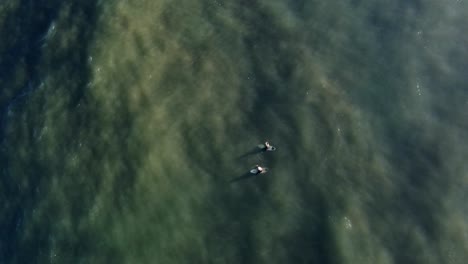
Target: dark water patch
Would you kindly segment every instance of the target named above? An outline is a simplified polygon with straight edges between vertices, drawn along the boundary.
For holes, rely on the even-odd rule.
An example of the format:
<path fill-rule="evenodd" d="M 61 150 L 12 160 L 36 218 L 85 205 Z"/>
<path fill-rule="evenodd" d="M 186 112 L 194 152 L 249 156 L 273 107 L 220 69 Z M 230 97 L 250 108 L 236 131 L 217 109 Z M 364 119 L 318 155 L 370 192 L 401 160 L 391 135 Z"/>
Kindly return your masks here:
<path fill-rule="evenodd" d="M 9 89 L 2 89 L 0 96 L 0 106 L 8 105 L 8 101 L 21 93 L 21 88 L 26 86 L 27 82 L 35 82 L 35 86 L 39 83 L 38 65 L 42 52 L 40 42 L 48 28 L 57 17 L 61 6 L 62 1 L 18 1 L 15 8 L 8 11 L 3 18 L 2 28 L 0 30 L 5 38 L 2 42 L 0 50 L 0 67 L 1 71 L 0 76 L 0 84 L 3 87 L 9 87 Z M 17 79 L 17 72 L 23 72 L 23 78 Z"/>
<path fill-rule="evenodd" d="M 383 8 L 379 5 L 372 6 L 367 19 L 368 23 L 366 24 L 374 27 L 374 31 L 377 35 L 377 39 L 382 46 L 383 47 L 393 50 L 397 47 L 395 41 L 402 37 L 406 31 L 410 31 L 416 29 L 415 17 L 421 17 L 421 15 L 424 11 L 422 8 L 421 1 L 408 1 L 406 2 L 398 1 L 388 4 Z"/>
<path fill-rule="evenodd" d="M 55 1 L 20 1 L 17 8 L 9 12 L 1 30 L 9 37 L 2 46 L 2 67 L 1 82 L 10 88 L 2 90 L 2 139 L 3 145 L 0 160 L 3 169 L 2 188 L 5 200 L 9 201 L 2 213 L 13 216 L 2 218 L 0 225 L 6 233 L 2 234 L 1 251 L 1 261 L 8 263 L 27 263 L 32 258 L 43 263 L 53 257 L 49 255 L 54 246 L 50 237 L 65 235 L 58 232 L 58 222 L 63 221 L 67 214 L 60 206 L 46 206 L 46 198 L 53 194 L 53 181 L 62 182 L 61 177 L 71 181 L 71 185 L 62 184 L 63 191 L 67 192 L 67 197 L 71 212 L 73 231 L 62 231 L 70 236 L 60 243 L 62 252 L 78 258 L 84 251 L 91 250 L 89 235 L 79 232 L 77 219 L 84 214 L 92 199 L 78 195 L 75 188 L 80 188 L 80 174 L 70 172 L 68 168 L 74 153 L 82 146 L 79 137 L 86 125 L 87 111 L 78 111 L 73 114 L 65 112 L 58 115 L 55 123 L 50 123 L 44 112 L 53 111 L 50 100 L 67 101 L 69 109 L 75 109 L 82 100 L 85 85 L 90 79 L 87 61 L 87 44 L 92 38 L 92 33 L 97 13 L 95 5 L 89 1 L 70 5 Z M 47 130 L 61 129 L 63 118 L 69 119 L 68 127 L 61 131 L 69 136 L 61 135 L 53 142 L 45 141 L 49 136 L 40 136 Z M 23 83 L 18 85 L 27 87 L 19 91 L 15 86 L 12 72 L 22 71 L 21 66 L 25 73 Z M 51 77 L 59 82 L 50 81 L 42 82 L 45 76 Z M 19 104 L 21 98 L 22 102 L 28 96 L 28 104 Z M 57 30 L 57 34 L 47 34 L 51 30 Z M 37 87 L 43 88 L 32 95 Z M 67 38 L 72 38 L 73 42 L 66 42 Z M 59 98 L 53 96 L 58 94 L 64 95 Z M 69 18 L 73 23 L 67 25 Z M 61 46 L 60 41 L 67 44 Z M 6 116 L 8 110 L 11 114 Z M 63 259 L 68 259 L 62 254 Z"/>
<path fill-rule="evenodd" d="M 64 82 L 72 80 L 74 82 L 68 82 L 69 104 L 70 109 L 74 109 L 77 105 L 85 99 L 86 90 L 91 78 L 89 67 L 89 45 L 94 36 L 93 36 L 98 14 L 98 9 L 94 1 L 83 1 L 78 4 L 73 4 L 65 5 L 62 11 L 62 15 L 67 18 L 60 20 L 61 23 L 57 25 L 58 36 L 62 30 L 65 34 L 61 34 L 61 39 L 57 41 L 50 41 L 45 50 L 47 56 L 42 65 L 41 73 L 46 74 L 52 73 L 62 77 Z"/>
<path fill-rule="evenodd" d="M 5 131 L 9 116 L 15 105 L 26 100 L 29 94 L 35 90 L 40 84 L 39 62 L 42 55 L 42 50 L 39 43 L 48 28 L 58 16 L 58 11 L 60 8 L 60 1 L 38 1 L 34 2 L 28 1 L 19 1 L 18 3 L 12 4 L 13 8 L 8 11 L 2 19 L 1 35 L 5 36 L 0 47 L 0 86 L 5 87 L 0 92 L 0 141 L 5 145 Z"/>

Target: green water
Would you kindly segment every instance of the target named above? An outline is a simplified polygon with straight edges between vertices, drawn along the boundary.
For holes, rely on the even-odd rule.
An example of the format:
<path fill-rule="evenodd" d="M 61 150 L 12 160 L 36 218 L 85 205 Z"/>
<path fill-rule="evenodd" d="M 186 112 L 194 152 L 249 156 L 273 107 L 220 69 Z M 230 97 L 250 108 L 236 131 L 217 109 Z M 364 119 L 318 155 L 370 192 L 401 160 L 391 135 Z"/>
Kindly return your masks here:
<path fill-rule="evenodd" d="M 468 68 L 468 8 L 466 0 L 420 1 L 308 1 L 294 0 L 212 1 L 205 0 L 149 1 L 31 1 L 5 0 L 0 5 L 0 263 L 385 263 L 465 263 L 468 258 L 468 167 L 466 163 L 468 155 L 468 78 L 464 70 Z M 256 163 L 269 167 L 269 172 L 256 177 L 242 178 Z M 260 153 L 254 148 L 267 139 L 278 148 L 276 152 Z"/>

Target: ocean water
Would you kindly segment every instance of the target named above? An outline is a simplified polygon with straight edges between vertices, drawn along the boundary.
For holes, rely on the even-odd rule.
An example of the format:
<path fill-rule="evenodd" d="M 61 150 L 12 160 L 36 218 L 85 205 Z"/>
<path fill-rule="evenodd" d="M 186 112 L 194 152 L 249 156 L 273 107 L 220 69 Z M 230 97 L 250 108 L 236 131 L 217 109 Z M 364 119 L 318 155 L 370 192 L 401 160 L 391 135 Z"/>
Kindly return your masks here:
<path fill-rule="evenodd" d="M 203 0 L 111 1 L 5 0 L 0 2 L 0 263 L 381 263 L 465 263 L 468 258 L 468 74 L 468 5 L 466 0 L 389 1 L 351 0 L 344 1 L 264 0 L 240 1 Z M 257 163 L 269 168 L 268 173 L 249 178 L 247 172 Z M 277 147 L 276 152 L 260 152 L 256 146 L 267 140 Z"/>

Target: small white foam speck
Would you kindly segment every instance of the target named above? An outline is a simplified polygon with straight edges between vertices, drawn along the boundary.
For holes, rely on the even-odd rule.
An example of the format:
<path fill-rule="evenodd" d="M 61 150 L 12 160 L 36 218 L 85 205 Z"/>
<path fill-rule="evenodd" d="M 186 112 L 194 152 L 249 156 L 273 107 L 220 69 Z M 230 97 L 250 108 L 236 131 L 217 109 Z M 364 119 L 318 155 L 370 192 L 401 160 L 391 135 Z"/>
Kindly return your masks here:
<path fill-rule="evenodd" d="M 344 222 L 345 228 L 349 230 L 352 229 L 352 225 L 351 220 L 347 217 L 345 215 L 344 220 Z"/>

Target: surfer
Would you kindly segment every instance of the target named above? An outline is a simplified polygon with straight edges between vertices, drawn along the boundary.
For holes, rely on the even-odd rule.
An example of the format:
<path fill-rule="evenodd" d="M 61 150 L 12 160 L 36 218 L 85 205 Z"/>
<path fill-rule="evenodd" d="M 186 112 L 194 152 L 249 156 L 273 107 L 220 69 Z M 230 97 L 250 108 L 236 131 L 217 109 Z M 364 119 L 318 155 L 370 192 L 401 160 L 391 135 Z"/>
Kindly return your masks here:
<path fill-rule="evenodd" d="M 258 165 L 255 165 L 254 169 L 251 170 L 251 173 L 255 174 L 259 174 L 264 173 L 266 172 L 266 168 L 264 168 L 262 167 L 257 164 Z"/>
<path fill-rule="evenodd" d="M 267 140 L 264 144 L 263 150 L 266 151 L 273 151 L 277 149 L 273 146 L 272 146 Z"/>

